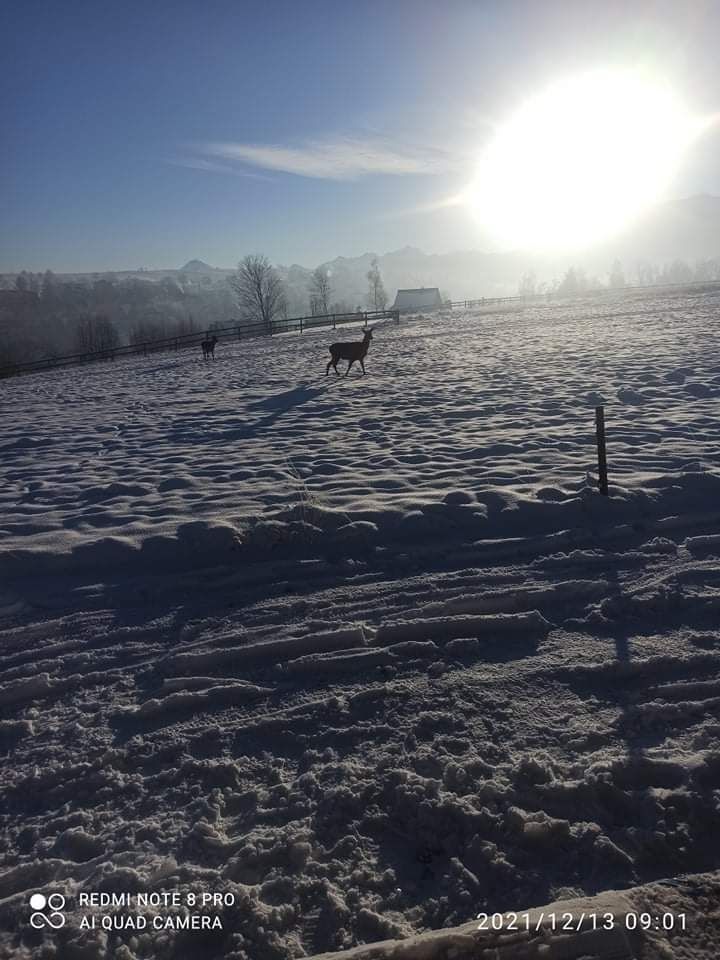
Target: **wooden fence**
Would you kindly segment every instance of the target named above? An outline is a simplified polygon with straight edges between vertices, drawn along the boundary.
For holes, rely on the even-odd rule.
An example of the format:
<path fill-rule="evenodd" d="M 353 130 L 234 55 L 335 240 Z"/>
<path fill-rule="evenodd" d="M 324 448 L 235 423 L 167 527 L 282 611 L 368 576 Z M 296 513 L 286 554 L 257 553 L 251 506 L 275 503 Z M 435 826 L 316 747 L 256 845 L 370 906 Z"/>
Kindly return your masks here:
<path fill-rule="evenodd" d="M 680 292 L 715 292 L 720 291 L 720 281 L 693 281 L 681 283 L 672 283 L 641 285 L 629 285 L 614 288 L 610 287 L 597 288 L 572 294 L 555 291 L 551 292 L 503 297 L 487 297 L 475 299 L 448 301 L 443 306 L 454 308 L 474 308 L 503 303 L 520 303 L 547 302 L 553 300 L 568 300 L 581 299 L 585 297 L 595 297 L 621 295 L 635 292 L 666 291 L 676 290 Z"/>
<path fill-rule="evenodd" d="M 174 351 L 191 347 L 198 348 L 204 337 L 214 335 L 242 339 L 296 332 L 302 333 L 306 330 L 318 328 L 335 328 L 344 324 L 360 323 L 365 327 L 371 322 L 387 319 L 399 321 L 399 312 L 395 310 L 374 311 L 297 317 L 265 323 L 243 323 L 237 320 L 224 327 L 214 327 L 205 333 L 187 334 L 96 351 L 7 365 L 0 368 L 0 379 L 24 373 L 47 371 L 59 367 L 80 365 L 101 360 L 111 360 L 134 355 L 144 356 L 155 352 Z"/>
<path fill-rule="evenodd" d="M 197 348 L 204 337 L 213 333 L 238 339 L 262 336 L 269 336 L 318 328 L 336 327 L 344 324 L 361 323 L 366 326 L 369 321 L 392 319 L 399 323 L 399 310 L 387 310 L 297 317 L 276 321 L 268 325 L 261 323 L 249 324 L 233 320 L 229 326 L 210 329 L 207 334 L 196 333 L 149 341 L 105 350 L 59 357 L 49 357 L 41 360 L 0 366 L 0 379 L 22 373 L 48 370 L 64 366 L 83 364 L 103 359 L 114 359 L 132 355 L 140 355 L 189 347 Z M 720 291 L 720 281 L 694 281 L 694 282 L 627 286 L 620 288 L 600 288 L 573 295 L 550 293 L 504 297 L 489 297 L 445 302 L 444 307 L 469 309 L 507 303 L 532 303 L 626 294 L 636 292 L 669 290 L 703 292 Z"/>

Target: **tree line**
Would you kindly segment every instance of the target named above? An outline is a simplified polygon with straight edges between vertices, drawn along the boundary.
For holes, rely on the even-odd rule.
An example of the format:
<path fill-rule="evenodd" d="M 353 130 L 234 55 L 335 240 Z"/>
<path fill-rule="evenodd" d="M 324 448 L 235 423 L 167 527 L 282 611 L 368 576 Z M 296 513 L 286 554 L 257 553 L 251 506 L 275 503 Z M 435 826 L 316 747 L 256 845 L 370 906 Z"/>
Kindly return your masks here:
<path fill-rule="evenodd" d="M 720 259 L 697 260 L 693 266 L 680 258 L 659 266 L 646 261 L 638 261 L 627 274 L 620 259 L 615 259 L 605 279 L 589 273 L 581 267 L 571 265 L 562 277 L 549 281 L 539 281 L 534 271 L 525 272 L 519 281 L 518 292 L 520 296 L 550 295 L 555 296 L 573 296 L 594 290 L 607 289 L 620 289 L 630 286 L 648 286 L 664 284 L 679 284 L 693 282 L 720 282 Z"/>
<path fill-rule="evenodd" d="M 236 274 L 227 280 L 235 295 L 242 319 L 260 322 L 269 329 L 273 321 L 288 316 L 288 298 L 282 281 L 277 271 L 265 255 L 247 255 L 239 264 Z M 333 285 L 331 272 L 327 267 L 319 266 L 311 273 L 308 288 L 309 315 L 316 316 L 362 311 L 362 305 L 355 308 L 343 302 L 333 302 Z M 374 310 L 385 310 L 388 300 L 377 259 L 374 258 L 366 275 L 368 283 L 367 308 Z"/>
<path fill-rule="evenodd" d="M 334 299 L 333 279 L 329 268 L 319 266 L 311 274 L 304 293 L 284 282 L 277 268 L 262 254 L 249 254 L 242 259 L 232 276 L 185 275 L 180 271 L 157 280 L 136 277 L 96 276 L 87 281 L 61 279 L 48 270 L 43 273 L 21 272 L 0 291 L 0 366 L 76 353 L 97 353 L 109 355 L 119 346 L 208 331 L 226 326 L 231 318 L 242 323 L 259 323 L 268 329 L 275 320 L 309 312 L 314 315 L 385 309 L 388 301 L 377 259 L 373 260 L 367 275 L 367 293 L 365 307 Z"/>

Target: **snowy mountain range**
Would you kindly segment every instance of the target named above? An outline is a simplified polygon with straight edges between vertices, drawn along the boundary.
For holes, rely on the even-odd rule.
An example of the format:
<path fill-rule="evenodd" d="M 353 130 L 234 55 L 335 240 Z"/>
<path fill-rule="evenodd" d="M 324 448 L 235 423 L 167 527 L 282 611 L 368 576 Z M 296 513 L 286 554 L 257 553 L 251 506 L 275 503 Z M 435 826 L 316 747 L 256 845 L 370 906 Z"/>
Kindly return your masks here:
<path fill-rule="evenodd" d="M 521 276 L 532 270 L 540 282 L 562 277 L 569 266 L 581 267 L 591 276 L 604 283 L 614 260 L 620 259 L 629 278 L 639 262 L 646 261 L 658 265 L 679 259 L 689 262 L 720 258 L 720 196 L 699 195 L 659 206 L 619 236 L 584 252 L 544 255 L 516 252 L 494 253 L 477 250 L 464 250 L 439 254 L 427 254 L 413 245 L 383 254 L 369 252 L 353 257 L 339 256 L 322 264 L 330 274 L 334 301 L 353 306 L 364 303 L 367 295 L 367 273 L 374 258 L 378 260 L 387 292 L 391 301 L 399 287 L 438 286 L 442 293 L 456 299 L 516 294 Z M 104 278 L 158 280 L 170 277 L 205 284 L 222 284 L 235 267 L 215 267 L 195 257 L 178 269 L 109 271 L 102 274 Z M 307 308 L 308 285 L 314 265 L 277 266 L 288 292 L 291 307 L 300 313 Z M 61 279 L 78 281 L 96 279 L 100 274 L 60 274 Z M 5 286 L 11 286 L 15 275 L 4 275 Z"/>
<path fill-rule="evenodd" d="M 497 253 L 469 250 L 438 254 L 428 254 L 413 246 L 382 254 L 369 252 L 357 257 L 337 257 L 322 265 L 329 269 L 336 298 L 360 303 L 367 293 L 366 275 L 373 258 L 377 257 L 388 294 L 392 298 L 399 287 L 436 286 L 456 299 L 517 293 L 519 278 L 527 271 L 533 270 L 541 281 L 561 278 L 570 265 L 580 266 L 604 283 L 614 260 L 620 259 L 629 275 L 641 260 L 659 265 L 678 259 L 690 262 L 720 257 L 720 197 L 702 195 L 659 206 L 616 238 L 583 253 L 546 256 L 521 252 Z M 297 264 L 279 269 L 290 289 L 307 286 L 311 270 Z"/>

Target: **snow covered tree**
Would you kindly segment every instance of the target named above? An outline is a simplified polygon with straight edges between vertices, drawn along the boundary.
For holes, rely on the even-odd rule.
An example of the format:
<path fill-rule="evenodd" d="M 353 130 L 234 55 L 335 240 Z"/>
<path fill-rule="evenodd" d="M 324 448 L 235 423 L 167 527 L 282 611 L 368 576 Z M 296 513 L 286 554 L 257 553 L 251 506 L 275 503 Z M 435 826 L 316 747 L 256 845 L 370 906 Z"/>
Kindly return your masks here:
<path fill-rule="evenodd" d="M 317 267 L 313 272 L 310 279 L 310 296 L 311 314 L 316 315 L 322 314 L 327 315 L 330 311 L 330 306 L 332 290 L 329 272 L 327 268 L 321 267 Z"/>
<path fill-rule="evenodd" d="M 653 265 L 647 261 L 639 261 L 636 266 L 637 283 L 642 286 L 652 285 L 658 282 L 657 271 Z"/>
<path fill-rule="evenodd" d="M 693 271 L 687 262 L 681 259 L 676 259 L 671 263 L 664 265 L 661 277 L 661 282 L 668 283 L 675 283 L 680 284 L 689 282 L 693 280 Z"/>
<path fill-rule="evenodd" d="M 585 272 L 580 268 L 570 267 L 564 277 L 557 290 L 558 295 L 565 296 L 575 296 L 587 290 L 588 284 Z"/>
<path fill-rule="evenodd" d="M 388 298 L 383 282 L 377 258 L 373 258 L 371 264 L 371 268 L 366 275 L 369 284 L 368 305 L 374 310 L 385 310 Z"/>
<path fill-rule="evenodd" d="M 626 281 L 622 265 L 619 259 L 615 259 L 612 265 L 611 270 L 609 275 L 608 286 L 613 289 L 618 289 L 626 286 Z"/>
<path fill-rule="evenodd" d="M 531 270 L 524 273 L 519 283 L 518 292 L 519 296 L 534 296 L 537 292 L 537 278 L 534 271 Z"/>

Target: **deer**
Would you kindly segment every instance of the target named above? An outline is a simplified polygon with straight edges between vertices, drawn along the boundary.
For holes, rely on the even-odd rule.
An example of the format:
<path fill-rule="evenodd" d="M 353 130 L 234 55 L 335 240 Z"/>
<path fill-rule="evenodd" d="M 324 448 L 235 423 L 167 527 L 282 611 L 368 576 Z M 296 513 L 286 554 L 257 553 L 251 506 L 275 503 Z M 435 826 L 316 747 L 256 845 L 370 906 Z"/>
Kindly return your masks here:
<path fill-rule="evenodd" d="M 209 359 L 210 355 L 214 360 L 214 354 L 215 346 L 218 341 L 218 337 L 214 335 L 207 338 L 201 342 L 201 345 L 203 353 L 203 359 Z"/>
<path fill-rule="evenodd" d="M 326 377 L 329 373 L 331 365 L 338 376 L 337 364 L 339 360 L 343 359 L 348 361 L 348 366 L 344 374 L 346 377 L 354 362 L 359 361 L 361 366 L 363 375 L 365 375 L 364 359 L 367 354 L 372 336 L 372 329 L 367 329 L 364 334 L 363 341 L 339 342 L 333 344 L 328 348 L 331 354 L 331 358 L 326 367 Z"/>

